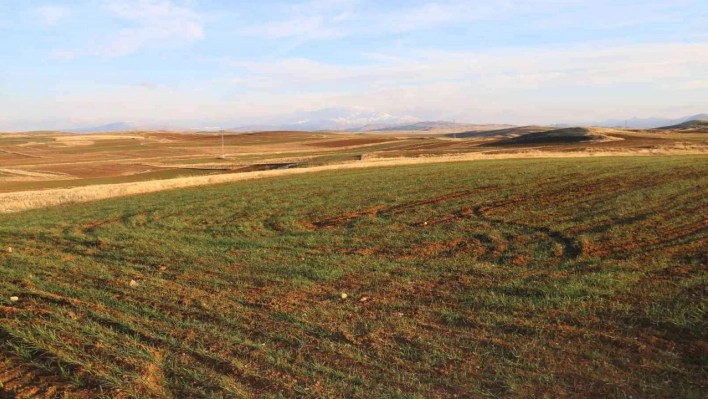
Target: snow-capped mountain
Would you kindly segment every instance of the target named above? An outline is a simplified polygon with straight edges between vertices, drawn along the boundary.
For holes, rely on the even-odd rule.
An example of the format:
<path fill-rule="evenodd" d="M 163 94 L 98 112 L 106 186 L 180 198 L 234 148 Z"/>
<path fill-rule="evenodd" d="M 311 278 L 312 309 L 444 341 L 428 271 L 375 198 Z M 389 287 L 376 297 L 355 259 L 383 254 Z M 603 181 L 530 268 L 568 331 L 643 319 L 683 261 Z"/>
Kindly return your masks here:
<path fill-rule="evenodd" d="M 396 116 L 386 113 L 363 109 L 353 108 L 329 108 L 315 111 L 301 112 L 281 118 L 273 118 L 277 123 L 254 124 L 241 126 L 231 129 L 238 131 L 273 130 L 286 130 L 309 131 L 327 130 L 348 131 L 360 131 L 364 127 L 368 127 L 372 130 L 387 126 L 414 123 L 420 120 L 414 116 Z"/>

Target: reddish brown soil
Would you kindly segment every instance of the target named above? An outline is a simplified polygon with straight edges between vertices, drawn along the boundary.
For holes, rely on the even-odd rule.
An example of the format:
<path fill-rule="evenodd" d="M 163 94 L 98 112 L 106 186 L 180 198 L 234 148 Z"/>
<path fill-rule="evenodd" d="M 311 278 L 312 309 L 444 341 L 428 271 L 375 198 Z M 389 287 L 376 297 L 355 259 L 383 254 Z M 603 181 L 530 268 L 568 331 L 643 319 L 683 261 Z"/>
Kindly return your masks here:
<path fill-rule="evenodd" d="M 40 171 L 54 172 L 66 174 L 79 178 L 94 178 L 111 177 L 148 172 L 157 169 L 149 166 L 134 164 L 98 163 L 94 163 L 89 165 L 79 164 L 68 164 L 44 166 L 34 169 Z"/>
<path fill-rule="evenodd" d="M 332 148 L 345 147 L 360 146 L 364 145 L 373 144 L 383 143 L 392 141 L 388 139 L 376 138 L 357 138 L 355 139 L 350 139 L 330 141 L 326 141 L 315 143 L 311 143 L 307 145 L 322 148 Z"/>

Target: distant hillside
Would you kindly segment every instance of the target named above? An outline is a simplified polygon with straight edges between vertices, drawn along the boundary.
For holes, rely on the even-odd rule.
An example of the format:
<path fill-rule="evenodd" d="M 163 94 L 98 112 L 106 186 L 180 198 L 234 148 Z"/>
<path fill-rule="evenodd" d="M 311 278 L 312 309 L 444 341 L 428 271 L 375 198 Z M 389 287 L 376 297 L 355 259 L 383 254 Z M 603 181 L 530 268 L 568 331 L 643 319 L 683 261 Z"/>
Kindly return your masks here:
<path fill-rule="evenodd" d="M 674 130 L 688 132 L 686 131 L 695 132 L 693 131 L 702 132 L 708 132 L 708 119 L 697 119 L 688 121 L 678 124 L 659 128 L 658 130 Z"/>
<path fill-rule="evenodd" d="M 540 132 L 530 133 L 515 137 L 504 139 L 486 145 L 493 146 L 547 144 L 570 144 L 593 141 L 603 141 L 613 138 L 607 134 L 618 132 L 613 129 L 578 127 L 573 127 Z"/>
<path fill-rule="evenodd" d="M 463 126 L 452 122 L 442 121 L 423 121 L 409 124 L 393 125 L 380 128 L 371 131 L 428 131 L 436 129 L 444 129 L 457 128 Z"/>
<path fill-rule="evenodd" d="M 518 127 L 513 127 L 501 129 L 478 131 L 469 131 L 453 134 L 446 135 L 446 137 L 466 138 L 504 136 L 503 137 L 515 136 L 539 132 L 546 132 L 554 129 L 555 128 L 540 126 L 520 126 Z"/>
<path fill-rule="evenodd" d="M 280 130 L 297 131 L 328 131 L 363 132 L 384 132 L 407 131 L 419 131 L 421 132 L 450 129 L 465 130 L 470 130 L 487 125 L 481 125 L 457 123 L 446 121 L 400 122 L 399 120 L 407 118 L 397 118 L 386 115 L 375 117 L 367 114 L 368 119 L 353 119 L 345 120 L 342 118 L 335 120 L 313 120 L 301 121 L 296 123 L 276 125 L 272 124 L 249 125 L 233 128 L 228 130 L 246 132 Z M 356 124 L 364 121 L 369 123 Z M 497 125 L 500 126 L 513 126 L 511 125 Z"/>
<path fill-rule="evenodd" d="M 708 119 L 708 114 L 698 114 L 674 119 L 670 118 L 659 118 L 655 117 L 647 118 L 643 118 L 615 119 L 598 122 L 584 123 L 585 124 L 591 126 L 615 128 L 620 128 L 622 127 L 648 129 L 659 128 L 663 126 L 674 125 L 693 120 L 697 120 Z"/>
<path fill-rule="evenodd" d="M 69 129 L 65 130 L 66 132 L 73 133 L 87 133 L 108 132 L 131 131 L 135 130 L 133 125 L 127 123 L 121 122 L 117 122 L 115 123 L 85 128 Z"/>
<path fill-rule="evenodd" d="M 141 131 L 156 131 L 160 130 L 173 131 L 187 131 L 188 129 L 179 128 L 171 126 L 159 125 L 141 125 L 122 122 L 117 122 L 93 127 L 62 130 L 69 133 L 107 133 L 118 132 Z"/>
<path fill-rule="evenodd" d="M 426 131 L 450 129 L 470 129 L 483 125 L 467 124 L 444 121 L 423 121 L 414 123 L 393 125 L 372 129 L 366 129 L 366 127 L 360 128 L 361 131 L 383 132 L 388 131 Z M 513 126 L 511 125 L 498 125 L 501 126 Z"/>
<path fill-rule="evenodd" d="M 257 132 L 276 131 L 281 130 L 282 126 L 274 125 L 247 125 L 227 129 L 225 129 L 229 131 L 240 132 Z"/>

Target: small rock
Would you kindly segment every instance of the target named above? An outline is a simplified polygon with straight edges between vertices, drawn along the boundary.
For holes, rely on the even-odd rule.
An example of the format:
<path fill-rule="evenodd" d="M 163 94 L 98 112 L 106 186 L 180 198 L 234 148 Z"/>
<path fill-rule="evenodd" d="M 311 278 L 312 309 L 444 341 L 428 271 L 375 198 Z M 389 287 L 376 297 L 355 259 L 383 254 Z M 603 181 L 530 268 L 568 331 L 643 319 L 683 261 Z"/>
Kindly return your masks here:
<path fill-rule="evenodd" d="M 11 296 L 10 299 L 11 302 L 15 302 L 19 301 L 19 298 L 16 296 Z"/>
<path fill-rule="evenodd" d="M 7 247 L 7 251 L 8 253 L 12 253 L 13 250 L 12 247 Z"/>
<path fill-rule="evenodd" d="M 422 224 L 427 226 L 428 224 L 428 222 L 427 221 Z"/>
<path fill-rule="evenodd" d="M 369 298 L 367 297 L 362 297 L 360 300 L 360 302 L 365 302 L 369 300 Z"/>
<path fill-rule="evenodd" d="M 348 295 L 345 293 L 341 293 L 341 299 L 347 299 Z"/>
<path fill-rule="evenodd" d="M 135 280 L 131 280 L 129 284 L 130 287 L 134 287 L 133 288 L 138 286 L 138 284 Z"/>

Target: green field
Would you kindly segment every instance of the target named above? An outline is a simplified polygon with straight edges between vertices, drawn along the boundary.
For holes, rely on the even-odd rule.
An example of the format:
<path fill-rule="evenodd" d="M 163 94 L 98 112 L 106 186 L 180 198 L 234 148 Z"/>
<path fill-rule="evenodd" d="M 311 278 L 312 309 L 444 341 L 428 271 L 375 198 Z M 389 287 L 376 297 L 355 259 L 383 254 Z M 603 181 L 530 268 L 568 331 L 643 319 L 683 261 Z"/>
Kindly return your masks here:
<path fill-rule="evenodd" d="M 708 390 L 708 158 L 699 156 L 482 161 L 336 171 L 194 188 L 0 216 L 0 398 L 28 397 L 245 398 L 423 398 L 450 397 L 703 398 Z"/>

